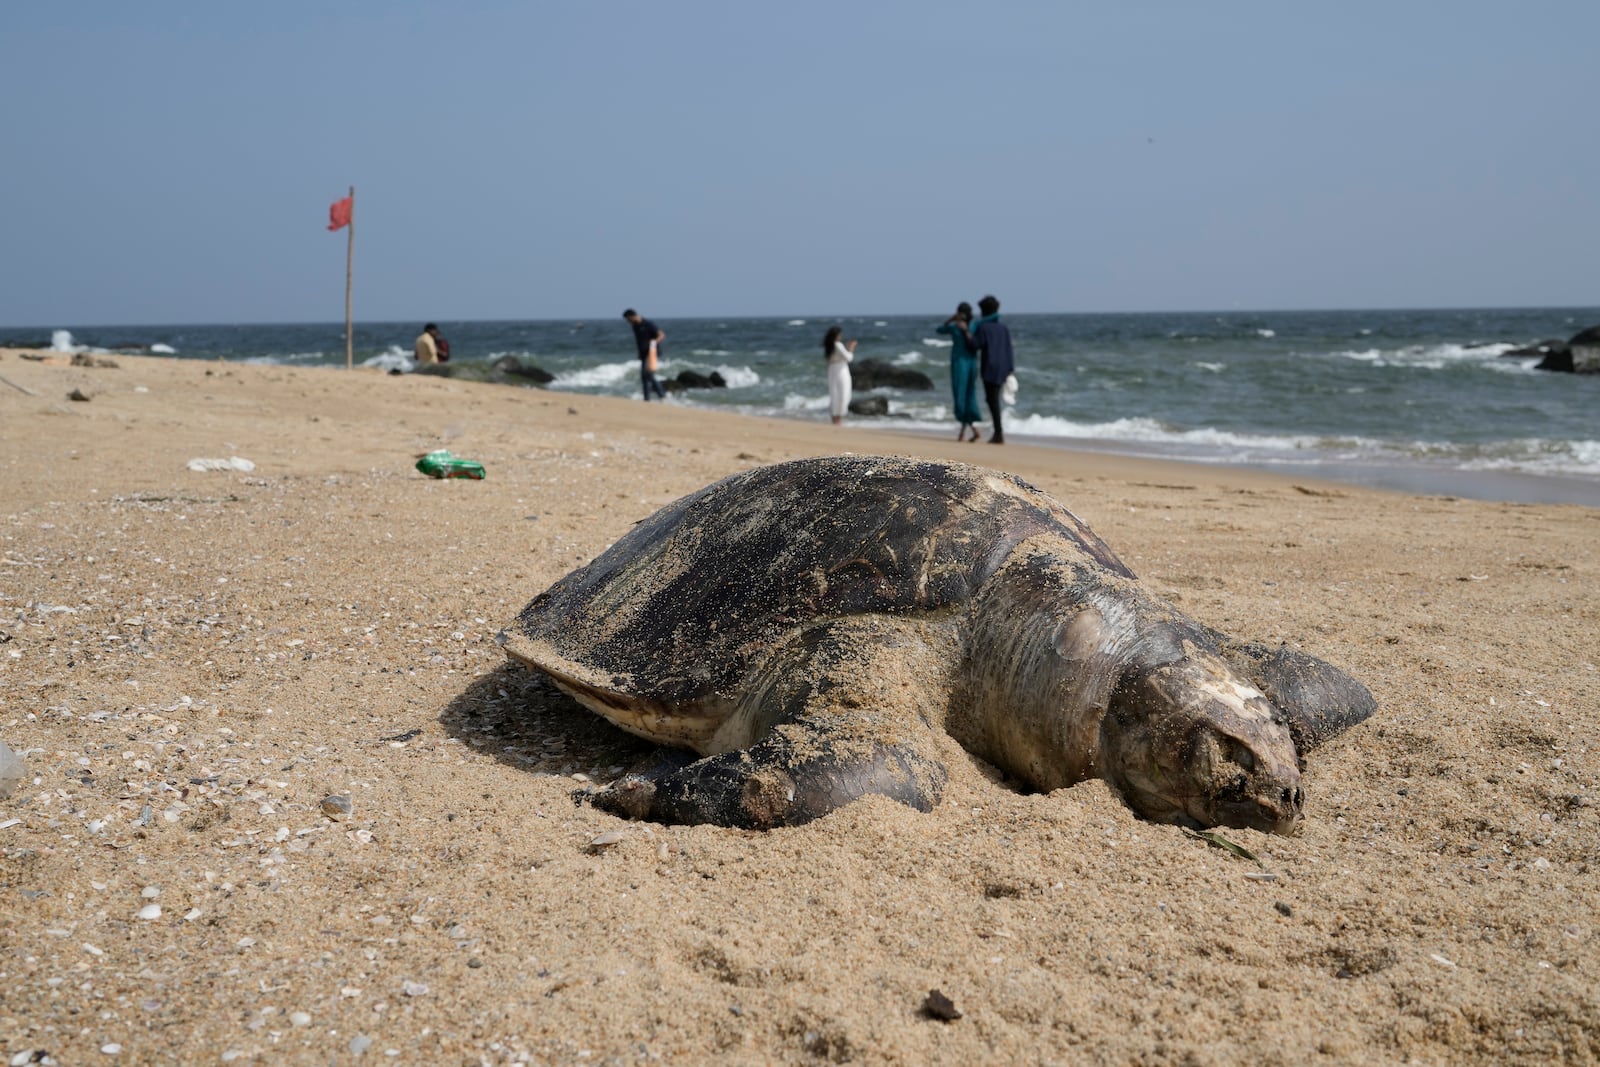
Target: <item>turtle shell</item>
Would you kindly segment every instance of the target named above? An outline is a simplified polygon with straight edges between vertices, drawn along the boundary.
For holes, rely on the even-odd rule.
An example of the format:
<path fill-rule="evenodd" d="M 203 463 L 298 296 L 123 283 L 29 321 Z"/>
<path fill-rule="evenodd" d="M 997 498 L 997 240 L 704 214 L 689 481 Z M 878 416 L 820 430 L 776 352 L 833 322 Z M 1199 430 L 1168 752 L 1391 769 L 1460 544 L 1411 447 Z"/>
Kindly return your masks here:
<path fill-rule="evenodd" d="M 1131 573 L 1090 529 L 1053 499 L 1014 476 L 968 465 L 883 457 L 836 456 L 793 461 L 738 473 L 669 505 L 641 522 L 594 561 L 561 579 L 526 606 L 506 635 L 507 651 L 574 688 L 646 702 L 664 713 L 728 706 L 741 681 L 764 654 L 811 623 L 870 613 L 934 612 L 958 606 L 974 594 L 1020 542 L 1045 532 L 1067 537 L 1106 570 L 1132 578 Z"/>

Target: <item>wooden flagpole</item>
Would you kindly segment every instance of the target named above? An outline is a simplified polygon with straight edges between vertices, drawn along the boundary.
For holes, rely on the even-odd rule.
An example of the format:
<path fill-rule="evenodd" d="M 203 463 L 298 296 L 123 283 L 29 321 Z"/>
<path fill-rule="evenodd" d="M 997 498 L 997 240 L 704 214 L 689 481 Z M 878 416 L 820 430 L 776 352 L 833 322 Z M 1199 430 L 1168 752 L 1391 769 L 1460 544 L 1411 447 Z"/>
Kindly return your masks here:
<path fill-rule="evenodd" d="M 354 234 L 354 202 L 355 190 L 352 184 L 349 191 L 351 204 L 350 219 L 348 226 L 346 296 L 345 304 L 346 316 L 345 320 L 346 352 L 347 369 L 352 369 L 353 365 L 352 302 L 353 254 Z"/>

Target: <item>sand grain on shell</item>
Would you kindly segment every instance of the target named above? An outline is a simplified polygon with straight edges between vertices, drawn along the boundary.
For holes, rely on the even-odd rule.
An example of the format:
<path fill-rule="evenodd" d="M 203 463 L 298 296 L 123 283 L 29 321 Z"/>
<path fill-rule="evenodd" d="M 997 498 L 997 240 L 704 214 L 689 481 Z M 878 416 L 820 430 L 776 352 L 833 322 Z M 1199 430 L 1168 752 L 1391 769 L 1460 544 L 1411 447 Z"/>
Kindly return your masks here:
<path fill-rule="evenodd" d="M 404 1062 L 1273 1062 L 1590 1063 L 1600 1057 L 1600 812 L 1594 803 L 1600 698 L 1600 512 L 1298 486 L 1263 475 L 1008 446 L 980 454 L 1060 497 L 1160 596 L 1237 637 L 1290 642 L 1349 668 L 1378 695 L 1379 717 L 1310 755 L 1306 832 L 1294 839 L 1227 833 L 1260 861 L 1137 820 L 1099 783 L 1024 796 L 973 762 L 955 762 L 944 802 L 930 815 L 870 799 L 805 827 L 762 834 L 624 823 L 572 802 L 573 792 L 610 780 L 647 751 L 506 659 L 494 636 L 536 592 L 599 552 L 660 505 L 741 468 L 843 449 L 973 459 L 973 446 L 619 401 L 380 374 L 117 357 L 117 368 L 76 368 L 1 351 L 0 470 L 0 737 L 25 761 L 26 777 L 0 805 L 0 1044 L 7 1061 L 300 1063 L 376 1057 Z M 486 482 L 430 481 L 411 469 L 415 456 L 441 444 L 487 465 Z M 187 471 L 189 459 L 235 455 L 255 470 Z M 962 1014 L 947 1021 L 926 1009 L 934 989 Z"/>

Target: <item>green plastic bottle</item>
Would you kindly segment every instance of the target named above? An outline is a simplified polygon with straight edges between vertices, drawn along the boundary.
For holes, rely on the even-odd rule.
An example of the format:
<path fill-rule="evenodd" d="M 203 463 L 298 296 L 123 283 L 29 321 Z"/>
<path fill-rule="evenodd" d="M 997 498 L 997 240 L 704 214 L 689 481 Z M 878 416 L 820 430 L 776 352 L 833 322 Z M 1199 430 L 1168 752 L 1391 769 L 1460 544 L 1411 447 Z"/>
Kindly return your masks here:
<path fill-rule="evenodd" d="M 485 479 L 485 469 L 479 461 L 456 457 L 448 450 L 441 449 L 430 452 L 419 459 L 415 465 L 417 470 L 434 478 L 460 478 L 480 480 Z"/>

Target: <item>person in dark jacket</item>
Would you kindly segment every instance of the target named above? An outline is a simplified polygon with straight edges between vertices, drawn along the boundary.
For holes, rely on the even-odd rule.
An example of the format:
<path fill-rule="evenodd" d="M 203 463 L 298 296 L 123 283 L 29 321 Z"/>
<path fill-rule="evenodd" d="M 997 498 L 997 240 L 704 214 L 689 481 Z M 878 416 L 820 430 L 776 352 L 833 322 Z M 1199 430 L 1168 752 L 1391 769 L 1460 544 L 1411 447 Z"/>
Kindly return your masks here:
<path fill-rule="evenodd" d="M 993 431 L 989 443 L 1004 444 L 1002 417 L 1002 389 L 1007 378 L 1015 372 L 1012 342 L 1008 327 L 999 320 L 1000 301 L 992 295 L 987 295 L 979 301 L 980 318 L 972 333 L 972 343 L 980 358 L 980 375 L 983 383 L 986 401 L 993 423 Z"/>
<path fill-rule="evenodd" d="M 653 391 L 657 398 L 664 401 L 665 393 L 656 373 L 661 354 L 660 347 L 666 335 L 652 321 L 642 317 L 635 309 L 629 308 L 623 312 L 623 318 L 631 324 L 641 365 L 641 382 L 644 401 L 648 402 Z"/>

